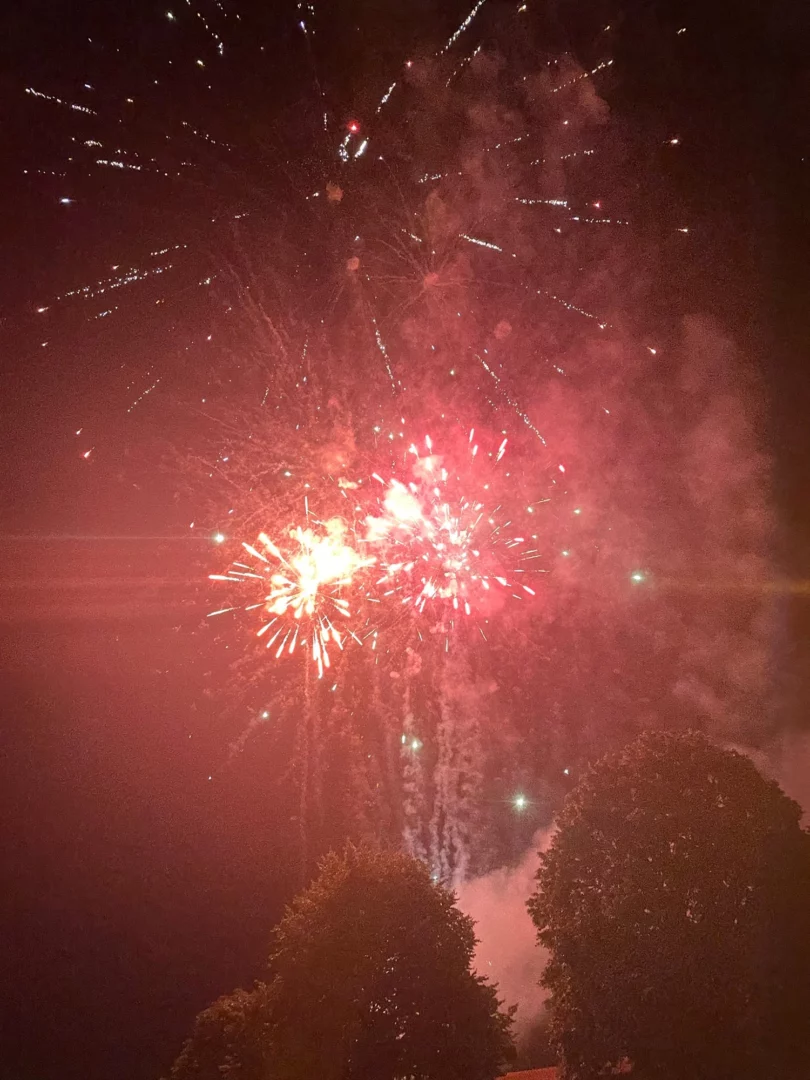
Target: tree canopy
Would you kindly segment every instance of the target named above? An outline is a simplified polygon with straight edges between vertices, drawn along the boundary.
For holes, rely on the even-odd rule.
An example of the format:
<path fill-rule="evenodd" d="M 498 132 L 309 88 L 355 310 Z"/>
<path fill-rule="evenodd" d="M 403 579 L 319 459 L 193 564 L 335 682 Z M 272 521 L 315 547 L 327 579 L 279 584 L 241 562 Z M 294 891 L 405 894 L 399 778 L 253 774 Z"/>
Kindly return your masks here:
<path fill-rule="evenodd" d="M 451 892 L 432 882 L 425 866 L 409 856 L 365 846 L 326 856 L 316 881 L 292 903 L 277 929 L 270 963 L 278 994 L 272 1034 L 278 1053 L 278 1080 L 393 1080 L 400 1077 L 428 1080 L 492 1080 L 511 1053 L 510 1014 L 500 1011 L 495 988 L 470 970 L 476 941 L 472 920 L 457 909 Z"/>
<path fill-rule="evenodd" d="M 557 820 L 558 830 L 541 863 L 529 909 L 549 958 L 542 981 L 550 992 L 553 1034 L 567 1077 L 585 1080 L 630 1062 L 635 1076 L 660 1080 L 689 1078 L 712 1080 L 776 1077 L 793 1080 L 809 1075 L 805 1012 L 810 988 L 810 836 L 800 828 L 801 809 L 742 754 L 717 748 L 699 734 L 649 733 L 594 766 L 569 796 Z"/>
<path fill-rule="evenodd" d="M 327 855 L 314 882 L 293 901 L 275 931 L 269 966 L 270 983 L 220 999 L 198 1017 L 193 1034 L 174 1065 L 170 1080 L 313 1080 L 491 1080 L 512 1057 L 511 1011 L 501 1011 L 495 988 L 471 970 L 475 941 L 473 921 L 456 907 L 453 894 L 431 880 L 427 867 L 409 856 L 368 846 L 348 847 L 343 853 Z"/>
<path fill-rule="evenodd" d="M 270 1051 L 269 1027 L 270 1017 L 270 992 L 266 985 L 260 983 L 251 991 L 239 989 L 220 998 L 197 1016 L 191 1036 L 184 1045 L 170 1072 L 170 1080 L 268 1080 Z"/>

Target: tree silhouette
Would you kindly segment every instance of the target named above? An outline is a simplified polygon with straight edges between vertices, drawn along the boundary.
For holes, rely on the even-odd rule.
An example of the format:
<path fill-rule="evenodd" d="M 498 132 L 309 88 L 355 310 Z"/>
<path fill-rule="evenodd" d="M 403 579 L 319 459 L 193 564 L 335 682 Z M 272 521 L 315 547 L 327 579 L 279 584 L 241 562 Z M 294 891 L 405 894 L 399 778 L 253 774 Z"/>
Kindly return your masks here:
<path fill-rule="evenodd" d="M 541 863 L 529 910 L 550 958 L 542 980 L 550 992 L 553 1037 L 562 1057 L 564 1076 L 584 1080 L 631 1062 L 635 1077 L 725 1080 L 773 1076 L 793 1080 L 810 1075 L 804 1006 L 810 987 L 810 836 L 800 828 L 800 808 L 740 754 L 716 748 L 699 734 L 646 734 L 622 751 L 597 763 L 569 796 L 558 819 L 559 830 Z"/>
<path fill-rule="evenodd" d="M 364 845 L 326 856 L 313 883 L 292 901 L 275 932 L 270 961 L 271 982 L 223 997 L 197 1017 L 193 1033 L 172 1068 L 170 1080 L 444 1080 L 491 1080 L 514 1055 L 510 1031 L 513 1010 L 501 1011 L 495 988 L 470 970 L 476 941 L 472 920 L 456 908 L 454 894 L 432 881 L 426 866 L 409 856 Z"/>
<path fill-rule="evenodd" d="M 270 992 L 266 985 L 260 983 L 251 991 L 239 989 L 220 998 L 197 1016 L 192 1034 L 183 1047 L 170 1072 L 170 1080 L 267 1080 L 271 1074 L 269 1070 L 270 1043 L 269 1034 L 270 1010 Z"/>
<path fill-rule="evenodd" d="M 274 1080 L 394 1080 L 397 1076 L 431 1080 L 491 1080 L 511 1055 L 510 1014 L 500 1011 L 495 988 L 470 970 L 475 944 L 473 921 L 457 909 L 452 893 L 431 881 L 427 868 L 410 856 L 365 846 L 349 847 L 341 854 L 328 854 L 314 883 L 294 900 L 277 929 L 270 963 L 277 993 L 272 1036 L 276 1054 Z"/>

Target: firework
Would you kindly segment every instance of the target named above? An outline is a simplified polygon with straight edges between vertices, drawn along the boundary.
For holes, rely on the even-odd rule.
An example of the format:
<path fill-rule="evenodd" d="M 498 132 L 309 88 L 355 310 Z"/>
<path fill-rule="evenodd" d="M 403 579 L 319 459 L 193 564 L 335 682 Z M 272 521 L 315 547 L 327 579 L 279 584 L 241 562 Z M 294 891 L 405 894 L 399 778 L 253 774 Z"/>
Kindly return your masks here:
<path fill-rule="evenodd" d="M 700 230 L 662 210 L 675 203 L 636 174 L 681 144 L 670 130 L 614 130 L 605 99 L 617 68 L 615 35 L 594 25 L 594 55 L 585 67 L 549 53 L 543 13 L 470 1 L 449 23 L 416 15 L 407 54 L 381 49 L 385 62 L 371 63 L 374 22 L 363 28 L 356 62 L 344 23 L 352 5 L 271 5 L 262 12 L 190 3 L 160 21 L 166 45 L 135 62 L 114 18 L 71 47 L 70 91 L 45 82 L 39 63 L 19 83 L 20 175 L 46 208 L 84 237 L 83 247 L 33 286 L 21 322 L 54 371 L 69 370 L 74 385 L 63 420 L 81 464 L 77 484 L 91 483 L 111 468 L 136 489 L 176 458 L 174 502 L 163 511 L 159 486 L 145 495 L 158 534 L 184 535 L 181 566 L 211 538 L 220 557 L 234 536 L 252 541 L 198 573 L 214 578 L 221 634 L 199 636 L 210 688 L 235 716 L 243 706 L 296 738 L 279 749 L 279 778 L 298 763 L 301 835 L 332 812 L 320 804 L 342 788 L 326 775 L 335 757 L 345 764 L 345 792 L 372 791 L 368 829 L 398 832 L 449 881 L 498 840 L 478 806 L 532 808 L 534 794 L 520 770 L 494 796 L 488 776 L 509 775 L 513 747 L 529 745 L 536 760 L 569 762 L 627 728 L 628 699 L 671 708 L 671 690 L 719 716 L 727 690 L 715 644 L 697 645 L 696 622 L 663 601 L 660 583 L 705 564 L 705 536 L 732 559 L 732 528 L 720 480 L 730 469 L 703 467 L 721 445 L 676 419 L 686 385 L 666 339 L 636 338 L 661 233 L 679 228 L 674 252 L 700 242 Z M 262 81 L 281 40 L 298 52 L 290 98 Z M 298 511 L 306 497 L 343 523 L 334 528 Z M 101 49 L 121 62 L 121 79 L 97 64 Z M 92 231 L 79 225 L 91 212 L 106 215 Z M 646 364 L 656 371 L 652 396 L 643 387 Z M 661 432 L 661 392 L 672 409 Z M 685 412 L 704 416 L 700 393 Z M 402 746 L 398 787 L 392 747 Z M 717 522 L 699 529 L 711 502 Z M 707 620 L 706 641 L 725 640 Z M 375 32 L 390 37 L 386 14 Z M 688 354 L 707 355 L 698 338 Z"/>
<path fill-rule="evenodd" d="M 411 605 L 421 614 L 429 604 L 448 603 L 452 609 L 470 615 L 475 605 L 480 605 L 494 586 L 518 598 L 535 595 L 535 590 L 523 583 L 515 585 L 507 576 L 523 574 L 526 569 L 517 565 L 522 559 L 533 557 L 538 552 L 526 548 L 527 538 L 510 532 L 511 521 L 500 518 L 500 507 L 488 508 L 485 500 L 464 490 L 461 476 L 444 467 L 441 457 L 433 453 L 433 439 L 426 435 L 423 455 L 414 443 L 408 450 L 414 459 L 413 478 L 407 484 L 393 478 L 387 484 L 378 473 L 373 477 L 385 486 L 381 515 L 368 517 L 368 541 L 382 549 L 379 561 L 384 571 L 378 582 L 387 597 L 399 593 L 402 605 Z M 475 463 L 479 448 L 472 429 L 469 434 L 469 462 Z M 502 459 L 508 440 L 504 439 L 495 456 L 496 463 Z M 480 484 L 485 495 L 491 485 Z"/>
<path fill-rule="evenodd" d="M 348 625 L 352 612 L 351 603 L 345 594 L 351 587 L 359 571 L 373 564 L 374 559 L 362 556 L 345 541 L 346 525 L 337 518 L 325 523 L 321 533 L 299 525 L 289 531 L 289 544 L 284 551 L 264 533 L 260 533 L 256 545 L 243 542 L 242 546 L 251 558 L 251 563 L 233 562 L 227 573 L 209 575 L 212 580 L 232 582 L 260 590 L 264 595 L 261 600 L 243 606 L 245 611 L 261 611 L 267 618 L 256 633 L 276 659 L 293 654 L 297 647 L 308 648 L 320 678 L 331 665 L 329 647 L 333 644 L 342 650 L 346 637 L 360 641 Z M 211 613 L 215 615 L 237 610 L 237 605 Z"/>

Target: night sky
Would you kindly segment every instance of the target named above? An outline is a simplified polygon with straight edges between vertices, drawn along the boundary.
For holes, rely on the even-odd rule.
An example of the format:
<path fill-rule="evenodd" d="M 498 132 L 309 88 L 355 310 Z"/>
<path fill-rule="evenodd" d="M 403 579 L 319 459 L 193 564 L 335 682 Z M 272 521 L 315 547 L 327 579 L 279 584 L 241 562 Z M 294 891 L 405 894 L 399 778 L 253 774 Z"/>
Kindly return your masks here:
<path fill-rule="evenodd" d="M 66 327 L 66 348 L 40 347 L 31 311 L 46 298 L 96 278 L 100 263 L 127 263 L 126 252 L 143 241 L 160 246 L 167 213 L 191 221 L 182 194 L 155 213 L 156 181 L 129 188 L 105 177 L 88 182 L 70 207 L 58 204 L 65 182 L 22 173 L 25 168 L 57 169 L 60 155 L 53 113 L 35 110 L 23 88 L 35 85 L 77 101 L 83 81 L 119 96 L 135 86 L 168 120 L 191 115 L 240 144 L 260 128 L 269 146 L 282 146 L 291 160 L 306 158 L 296 110 L 313 110 L 313 91 L 294 3 L 256 5 L 243 0 L 244 25 L 232 27 L 235 52 L 261 27 L 266 49 L 262 70 L 237 66 L 223 77 L 228 92 L 207 98 L 190 76 L 168 95 L 150 79 L 175 54 L 161 6 L 80 1 L 70 8 L 42 1 L 11 6 L 1 21 L 4 146 L 0 279 L 0 444 L 3 452 L 0 647 L 4 671 L 0 780 L 3 880 L 0 1035 L 4 1076 L 26 1080 L 152 1080 L 168 1068 L 196 1012 L 215 997 L 259 974 L 271 926 L 297 883 L 290 809 L 267 788 L 275 750 L 258 739 L 244 754 L 229 757 L 229 746 L 244 723 L 224 722 L 221 701 L 200 692 L 206 661 L 194 632 L 204 612 L 194 588 L 197 574 L 174 530 L 182 515 L 165 474 L 138 484 L 139 453 L 122 449 L 122 466 L 87 469 L 72 433 L 74 418 L 93 417 L 95 446 L 119 445 L 120 416 L 106 402 L 107 387 L 149 318 L 150 334 L 164 332 L 163 316 L 123 302 L 116 350 L 92 328 Z M 674 181 L 679 199 L 704 221 L 700 262 L 657 292 L 660 319 L 683 293 L 737 337 L 756 373 L 764 406 L 761 442 L 771 456 L 777 544 L 774 579 L 801 583 L 781 597 L 778 639 L 772 642 L 775 712 L 769 731 L 805 731 L 810 625 L 806 604 L 810 385 L 807 374 L 807 186 L 810 16 L 801 0 L 766 10 L 753 0 L 739 4 L 603 2 L 585 17 L 560 1 L 546 5 L 546 31 L 586 62 L 593 53 L 592 22 L 619 24 L 614 54 L 621 73 L 607 98 L 629 126 L 655 121 L 683 140 Z M 377 88 L 411 42 L 443 42 L 471 5 L 425 0 L 402 6 L 365 1 L 341 5 L 352 17 L 330 17 L 329 64 L 321 71 L 339 114 L 373 109 Z M 99 50 L 92 73 L 75 66 L 85 38 L 125 42 L 121 53 Z M 225 172 L 194 196 L 214 210 L 231 180 Z M 514 843 L 517 857 L 536 826 L 546 825 L 562 785 Z M 194 298 L 187 322 L 216 323 L 216 313 Z M 489 34 L 516 5 L 490 0 Z M 255 111 L 229 111 L 229 100 L 250 101 Z"/>

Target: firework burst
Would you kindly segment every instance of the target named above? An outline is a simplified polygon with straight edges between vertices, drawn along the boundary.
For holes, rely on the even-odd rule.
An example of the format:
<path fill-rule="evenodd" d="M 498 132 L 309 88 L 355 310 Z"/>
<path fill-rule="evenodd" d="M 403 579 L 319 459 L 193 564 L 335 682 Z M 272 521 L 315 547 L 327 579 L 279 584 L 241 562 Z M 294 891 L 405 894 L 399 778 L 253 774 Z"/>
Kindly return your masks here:
<path fill-rule="evenodd" d="M 240 586 L 260 589 L 265 594 L 260 601 L 241 606 L 247 611 L 261 611 L 267 618 L 256 633 L 276 659 L 293 654 L 298 646 L 310 649 L 312 662 L 317 666 L 319 677 L 331 666 L 329 647 L 334 644 L 342 651 L 346 638 L 361 642 L 348 623 L 352 615 L 351 601 L 346 596 L 359 572 L 374 563 L 375 559 L 361 555 L 345 541 L 347 528 L 339 518 L 324 523 L 322 533 L 299 525 L 289 531 L 289 543 L 284 551 L 264 533 L 260 533 L 256 545 L 243 542 L 242 546 L 251 559 L 250 563 L 234 561 L 226 574 L 209 574 L 212 580 L 236 583 Z M 240 604 L 211 613 L 217 615 L 240 609 Z"/>
<path fill-rule="evenodd" d="M 421 614 L 429 606 L 444 603 L 468 616 L 485 604 L 487 595 L 495 586 L 519 599 L 537 594 L 529 585 L 514 583 L 514 577 L 527 572 L 520 562 L 538 556 L 537 550 L 527 547 L 527 537 L 511 533 L 512 522 L 501 517 L 501 507 L 488 508 L 486 498 L 491 484 L 479 482 L 466 491 L 461 476 L 445 467 L 440 456 L 434 454 L 431 436 L 425 436 L 423 455 L 414 443 L 408 449 L 414 459 L 413 478 L 407 484 L 392 478 L 387 484 L 378 473 L 373 477 L 385 486 L 381 515 L 368 517 L 368 541 L 382 549 L 379 560 L 383 573 L 378 582 L 386 596 L 400 594 L 402 605 L 410 605 Z M 472 429 L 469 434 L 469 462 L 476 462 L 479 448 Z M 504 438 L 494 458 L 496 465 L 502 458 L 508 441 Z"/>

